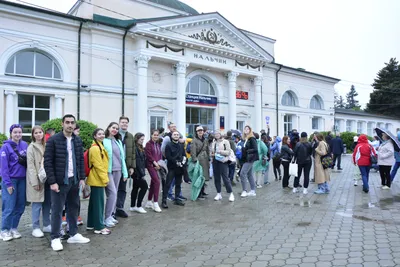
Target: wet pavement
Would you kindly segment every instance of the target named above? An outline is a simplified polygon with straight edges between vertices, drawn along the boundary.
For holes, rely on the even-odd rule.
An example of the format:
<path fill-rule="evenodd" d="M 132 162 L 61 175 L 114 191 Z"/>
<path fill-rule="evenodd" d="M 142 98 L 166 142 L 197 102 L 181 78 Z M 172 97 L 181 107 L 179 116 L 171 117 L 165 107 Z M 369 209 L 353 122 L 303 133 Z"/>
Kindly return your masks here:
<path fill-rule="evenodd" d="M 255 267 L 276 266 L 365 266 L 400 266 L 400 200 L 392 198 L 390 190 L 379 189 L 380 181 L 379 174 L 371 171 L 369 195 L 362 192 L 361 181 L 357 187 L 353 186 L 354 168 L 350 161 L 350 156 L 346 156 L 342 159 L 344 171 L 332 172 L 331 193 L 326 195 L 313 195 L 317 184 L 310 184 L 308 196 L 282 189 L 280 182 L 270 178 L 271 184 L 266 187 L 257 190 L 257 197 L 240 199 L 240 183 L 234 189 L 236 199 L 234 203 L 229 203 L 227 194 L 223 191 L 223 200 L 219 202 L 214 201 L 215 188 L 211 180 L 208 187 L 209 197 L 203 201 L 188 201 L 185 207 L 171 206 L 160 214 L 150 211 L 146 214 L 132 214 L 128 219 L 122 219 L 110 236 L 100 236 L 87 231 L 85 225 L 79 227 L 80 232 L 91 239 L 91 243 L 83 245 L 69 244 L 63 241 L 64 251 L 54 253 L 50 247 L 50 238 L 47 233 L 44 238 L 37 239 L 31 236 L 30 221 L 30 207 L 27 208 L 20 225 L 21 239 L 8 242 L 0 242 L 0 266 L 111 266 L 115 267 L 132 266 L 172 267 L 219 266 Z M 81 216 L 86 219 L 88 201 L 83 200 Z M 189 186 L 184 184 L 184 195 L 189 196 Z M 125 205 L 128 209 L 129 197 Z M 291 178 L 290 185 L 294 184 Z"/>

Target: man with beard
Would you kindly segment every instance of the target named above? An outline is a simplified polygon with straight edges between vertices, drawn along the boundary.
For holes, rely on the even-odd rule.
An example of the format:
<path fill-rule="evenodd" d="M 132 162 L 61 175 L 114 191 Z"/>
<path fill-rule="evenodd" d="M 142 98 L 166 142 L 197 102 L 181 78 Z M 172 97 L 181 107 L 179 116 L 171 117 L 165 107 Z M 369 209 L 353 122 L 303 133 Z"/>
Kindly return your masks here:
<path fill-rule="evenodd" d="M 183 144 L 179 142 L 180 136 L 179 132 L 173 131 L 171 134 L 171 142 L 168 143 L 165 148 L 165 156 L 167 160 L 168 174 L 167 173 L 166 185 L 163 190 L 162 203 L 162 208 L 168 208 L 167 203 L 168 187 L 169 189 L 175 177 L 175 196 L 179 196 L 181 192 L 181 188 L 182 178 L 184 171 L 186 160 L 184 148 Z M 176 205 L 184 206 L 185 204 L 184 200 L 180 198 L 175 198 L 174 203 Z"/>

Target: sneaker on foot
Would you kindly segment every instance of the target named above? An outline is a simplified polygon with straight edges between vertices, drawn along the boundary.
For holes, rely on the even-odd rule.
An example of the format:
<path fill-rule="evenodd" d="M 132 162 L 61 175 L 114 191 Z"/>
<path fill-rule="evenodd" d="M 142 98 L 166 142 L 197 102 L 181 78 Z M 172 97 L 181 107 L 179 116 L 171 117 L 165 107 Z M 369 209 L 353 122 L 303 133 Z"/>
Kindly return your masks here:
<path fill-rule="evenodd" d="M 162 212 L 161 208 L 159 206 L 158 202 L 155 202 L 153 206 L 153 210 L 158 213 Z"/>
<path fill-rule="evenodd" d="M 234 202 L 235 198 L 234 199 L 234 194 L 232 193 L 230 193 L 229 200 L 230 202 Z"/>
<path fill-rule="evenodd" d="M 109 235 L 111 232 L 109 229 L 105 228 L 101 230 L 94 230 L 94 233 L 97 234 L 105 235 Z"/>
<path fill-rule="evenodd" d="M 105 220 L 105 223 L 106 227 L 110 228 L 115 227 L 115 225 L 113 221 L 111 216 Z"/>
<path fill-rule="evenodd" d="M 137 207 L 135 211 L 138 213 L 144 214 L 148 212 L 142 207 Z"/>
<path fill-rule="evenodd" d="M 37 237 L 35 238 L 40 238 L 44 236 L 43 232 L 38 228 L 34 229 L 32 232 L 32 236 Z"/>
<path fill-rule="evenodd" d="M 5 241 L 9 241 L 13 239 L 13 236 L 11 232 L 6 230 L 3 230 L 1 233 L 2 240 Z"/>
<path fill-rule="evenodd" d="M 63 244 L 62 246 L 61 240 L 60 238 L 55 238 L 57 239 L 53 239 L 51 242 L 51 246 L 54 252 L 55 251 L 59 251 L 63 250 Z"/>
<path fill-rule="evenodd" d="M 249 196 L 248 195 L 246 191 L 243 191 L 241 195 L 242 198 Z"/>
<path fill-rule="evenodd" d="M 262 185 L 257 185 L 258 190 L 259 189 L 262 188 Z"/>
<path fill-rule="evenodd" d="M 82 216 L 78 216 L 77 225 L 80 226 L 78 225 L 83 225 L 83 221 L 81 217 Z"/>
<path fill-rule="evenodd" d="M 91 227 L 87 226 L 86 229 L 88 231 L 94 230 L 94 227 Z"/>
<path fill-rule="evenodd" d="M 216 197 L 213 199 L 216 201 L 222 200 L 222 195 L 219 193 L 217 193 Z"/>
<path fill-rule="evenodd" d="M 248 194 L 248 196 L 256 196 L 256 192 L 253 190 L 251 190 Z"/>
<path fill-rule="evenodd" d="M 44 226 L 43 229 L 43 233 L 51 233 L 51 225 L 47 225 L 49 226 Z"/>
<path fill-rule="evenodd" d="M 115 219 L 115 216 L 111 216 L 112 220 L 112 221 L 115 225 L 119 223 L 119 221 Z"/>
<path fill-rule="evenodd" d="M 320 189 L 319 189 L 315 191 L 314 190 L 314 194 L 325 194 L 325 191 Z"/>
<path fill-rule="evenodd" d="M 391 188 L 389 187 L 385 185 L 386 186 L 382 186 L 382 189 L 387 190 Z"/>
<path fill-rule="evenodd" d="M 146 209 L 154 209 L 154 206 L 152 201 L 147 201 L 146 205 L 145 206 Z"/>
<path fill-rule="evenodd" d="M 70 243 L 77 243 L 82 244 L 91 242 L 90 241 L 90 239 L 88 238 L 83 237 L 81 234 L 78 233 L 68 239 L 67 242 Z"/>
<path fill-rule="evenodd" d="M 306 194 L 304 195 L 308 194 L 308 189 L 306 188 L 303 189 L 303 194 Z"/>
<path fill-rule="evenodd" d="M 21 238 L 21 234 L 19 233 L 17 229 L 11 229 L 11 231 L 10 231 L 14 239 L 18 239 Z"/>
<path fill-rule="evenodd" d="M 298 191 L 298 189 L 294 187 L 292 191 L 293 193 L 297 193 Z"/>
<path fill-rule="evenodd" d="M 115 215 L 115 216 L 123 218 L 127 218 L 128 216 L 128 214 L 122 209 L 117 209 Z"/>
<path fill-rule="evenodd" d="M 354 186 L 358 186 L 358 181 L 356 179 L 354 182 Z"/>

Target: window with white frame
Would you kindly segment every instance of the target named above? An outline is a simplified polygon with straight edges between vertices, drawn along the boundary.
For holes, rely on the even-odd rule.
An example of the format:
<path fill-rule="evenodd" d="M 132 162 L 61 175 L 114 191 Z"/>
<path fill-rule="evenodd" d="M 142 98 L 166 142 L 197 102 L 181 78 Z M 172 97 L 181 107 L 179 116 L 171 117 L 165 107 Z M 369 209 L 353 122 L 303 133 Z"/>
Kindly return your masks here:
<path fill-rule="evenodd" d="M 165 118 L 164 116 L 160 116 L 154 115 L 156 116 L 150 116 L 150 134 L 152 130 L 158 129 L 162 127 L 164 128 L 165 126 Z"/>
<path fill-rule="evenodd" d="M 293 115 L 285 115 L 284 118 L 284 134 L 287 135 L 293 128 Z"/>
<path fill-rule="evenodd" d="M 310 108 L 313 109 L 317 109 L 319 110 L 323 109 L 322 99 L 319 96 L 315 95 L 314 95 L 311 100 L 310 103 Z"/>
<path fill-rule="evenodd" d="M 26 141 L 30 141 L 31 132 L 34 125 L 41 125 L 50 119 L 50 96 L 34 95 L 22 94 L 18 94 L 18 112 L 19 122 L 23 127 L 23 139 Z"/>
<path fill-rule="evenodd" d="M 206 108 L 190 107 L 186 107 L 186 124 L 187 134 L 195 134 L 195 130 L 196 126 L 201 125 L 208 128 L 209 129 L 213 130 L 214 128 L 214 109 Z"/>
<path fill-rule="evenodd" d="M 368 122 L 367 125 L 367 135 L 369 136 L 373 136 L 373 122 Z"/>
<path fill-rule="evenodd" d="M 352 130 L 352 121 L 351 120 L 347 120 L 346 123 L 346 130 L 347 132 L 351 132 Z"/>
<path fill-rule="evenodd" d="M 285 106 L 296 106 L 296 98 L 295 94 L 291 91 L 286 91 L 282 97 L 282 100 L 281 104 Z"/>
<path fill-rule="evenodd" d="M 357 134 L 361 134 L 362 132 L 362 122 L 358 121 L 357 124 Z"/>
<path fill-rule="evenodd" d="M 23 50 L 13 55 L 8 62 L 5 73 L 7 75 L 24 76 L 28 77 L 45 78 L 50 79 L 61 80 L 61 74 L 60 69 L 55 61 L 44 53 L 34 50 Z"/>
<path fill-rule="evenodd" d="M 201 76 L 196 76 L 192 78 L 191 78 L 186 88 L 186 93 L 192 94 L 203 95 L 210 95 L 215 96 L 215 91 L 213 86 L 208 80 Z"/>
<path fill-rule="evenodd" d="M 312 120 L 312 129 L 315 130 L 319 130 L 320 126 L 320 119 L 322 118 L 317 117 L 313 117 Z"/>
<path fill-rule="evenodd" d="M 237 121 L 236 124 L 237 129 L 236 127 L 236 129 L 242 132 L 244 131 L 245 123 L 245 121 Z"/>

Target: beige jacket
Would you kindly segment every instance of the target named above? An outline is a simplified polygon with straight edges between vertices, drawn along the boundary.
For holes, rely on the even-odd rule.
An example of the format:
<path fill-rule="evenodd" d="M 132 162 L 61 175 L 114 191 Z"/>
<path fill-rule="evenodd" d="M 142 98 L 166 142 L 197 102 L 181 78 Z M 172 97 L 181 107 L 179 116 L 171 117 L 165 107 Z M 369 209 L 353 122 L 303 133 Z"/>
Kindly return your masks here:
<path fill-rule="evenodd" d="M 28 147 L 27 154 L 27 169 L 26 180 L 27 178 L 26 193 L 27 201 L 32 202 L 44 202 L 44 184 L 40 183 L 38 176 L 39 171 L 41 162 L 44 154 L 44 147 L 40 144 L 35 143 L 31 143 Z M 40 190 L 36 191 L 32 186 L 40 185 Z"/>
<path fill-rule="evenodd" d="M 324 169 L 321 162 L 321 157 L 327 154 L 328 152 L 328 146 L 326 142 L 324 141 L 320 141 L 322 142 L 319 142 L 318 146 L 315 151 L 316 152 L 315 156 L 314 167 L 314 173 L 315 181 L 318 185 L 319 184 L 330 181 L 330 176 L 329 169 Z"/>

